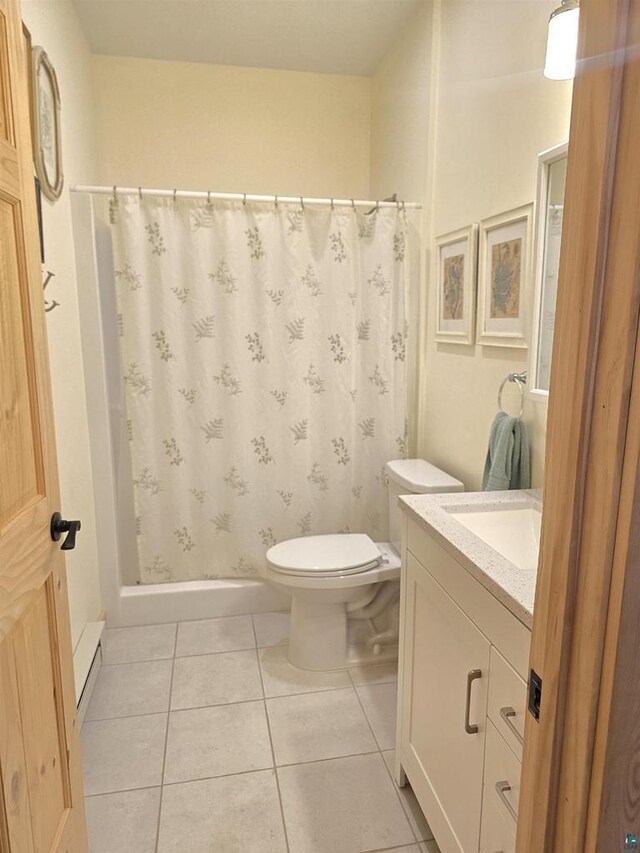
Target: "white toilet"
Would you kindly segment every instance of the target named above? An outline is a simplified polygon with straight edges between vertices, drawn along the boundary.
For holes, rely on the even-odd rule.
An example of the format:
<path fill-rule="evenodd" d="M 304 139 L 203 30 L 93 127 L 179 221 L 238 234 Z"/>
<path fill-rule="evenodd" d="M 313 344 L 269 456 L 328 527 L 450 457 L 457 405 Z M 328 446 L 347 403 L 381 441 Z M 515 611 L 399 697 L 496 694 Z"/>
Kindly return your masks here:
<path fill-rule="evenodd" d="M 366 534 L 330 534 L 292 539 L 278 543 L 267 551 L 263 576 L 281 590 L 292 597 L 291 622 L 288 656 L 291 663 L 300 668 L 319 671 L 340 669 L 355 665 L 390 660 L 397 658 L 398 626 L 398 608 L 393 606 L 399 598 L 400 560 L 400 512 L 397 505 L 398 495 L 455 492 L 464 491 L 462 483 L 423 459 L 389 461 L 386 466 L 389 501 L 390 543 L 374 543 Z"/>

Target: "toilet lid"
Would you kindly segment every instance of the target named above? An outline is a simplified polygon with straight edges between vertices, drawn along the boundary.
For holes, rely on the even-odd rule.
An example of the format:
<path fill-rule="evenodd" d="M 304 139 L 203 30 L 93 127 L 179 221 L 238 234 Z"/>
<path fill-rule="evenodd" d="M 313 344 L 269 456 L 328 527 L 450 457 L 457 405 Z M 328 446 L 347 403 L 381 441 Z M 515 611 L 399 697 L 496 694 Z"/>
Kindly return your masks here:
<path fill-rule="evenodd" d="M 281 542 L 269 549 L 266 554 L 267 560 L 272 567 L 285 574 L 324 576 L 335 574 L 353 574 L 365 571 L 377 565 L 381 559 L 381 552 L 370 537 L 364 534 L 326 534 L 322 535 L 298 538 Z"/>

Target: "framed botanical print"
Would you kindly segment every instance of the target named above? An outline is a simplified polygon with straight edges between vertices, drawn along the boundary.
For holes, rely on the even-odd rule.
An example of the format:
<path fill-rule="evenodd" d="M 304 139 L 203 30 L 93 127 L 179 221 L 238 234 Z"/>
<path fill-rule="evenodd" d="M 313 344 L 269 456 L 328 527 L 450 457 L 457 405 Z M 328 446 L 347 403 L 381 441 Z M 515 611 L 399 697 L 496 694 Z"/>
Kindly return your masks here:
<path fill-rule="evenodd" d="M 32 102 L 35 168 L 42 192 L 48 200 L 55 201 L 60 197 L 64 181 L 61 152 L 60 113 L 60 98 L 56 74 L 47 55 L 42 47 L 35 46 L 32 51 Z"/>
<path fill-rule="evenodd" d="M 527 348 L 526 329 L 531 273 L 533 213 L 534 205 L 532 203 L 484 220 L 480 223 L 479 250 L 477 340 L 480 345 L 522 348 Z"/>
<path fill-rule="evenodd" d="M 441 236 L 436 239 L 437 323 L 435 341 L 462 344 L 473 344 L 475 323 L 475 297 L 477 262 L 477 225 L 473 225 Z"/>

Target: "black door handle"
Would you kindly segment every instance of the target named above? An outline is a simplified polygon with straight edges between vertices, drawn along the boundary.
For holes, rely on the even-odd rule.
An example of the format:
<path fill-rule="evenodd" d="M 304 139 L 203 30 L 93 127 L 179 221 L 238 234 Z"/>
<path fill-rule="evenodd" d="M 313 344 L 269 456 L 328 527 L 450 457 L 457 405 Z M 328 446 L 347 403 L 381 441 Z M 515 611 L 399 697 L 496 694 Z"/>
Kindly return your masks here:
<path fill-rule="evenodd" d="M 75 548 L 77 532 L 81 529 L 81 524 L 80 520 L 66 520 L 61 517 L 60 513 L 57 512 L 52 515 L 50 529 L 51 539 L 55 542 L 59 541 L 63 533 L 68 533 L 61 547 L 61 550 L 72 550 Z"/>

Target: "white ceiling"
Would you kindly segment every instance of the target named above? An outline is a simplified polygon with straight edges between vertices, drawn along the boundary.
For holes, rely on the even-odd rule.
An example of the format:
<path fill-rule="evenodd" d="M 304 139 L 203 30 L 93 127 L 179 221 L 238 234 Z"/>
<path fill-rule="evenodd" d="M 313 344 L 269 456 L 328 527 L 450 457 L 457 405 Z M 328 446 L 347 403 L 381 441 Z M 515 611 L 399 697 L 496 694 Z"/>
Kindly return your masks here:
<path fill-rule="evenodd" d="M 73 0 L 94 53 L 157 59 L 212 63 L 367 76 L 372 74 L 410 16 L 423 0 Z"/>

